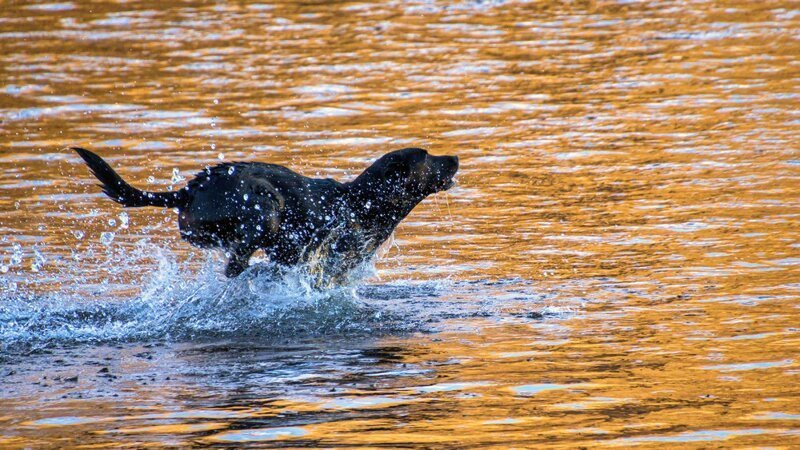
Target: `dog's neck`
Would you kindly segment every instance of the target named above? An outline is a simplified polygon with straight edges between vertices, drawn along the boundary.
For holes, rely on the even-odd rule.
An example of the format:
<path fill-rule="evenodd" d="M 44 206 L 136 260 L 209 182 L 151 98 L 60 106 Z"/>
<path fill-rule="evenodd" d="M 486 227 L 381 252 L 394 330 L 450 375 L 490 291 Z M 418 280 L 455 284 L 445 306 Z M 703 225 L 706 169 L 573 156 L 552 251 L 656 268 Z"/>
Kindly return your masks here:
<path fill-rule="evenodd" d="M 343 198 L 345 207 L 351 215 L 351 219 L 357 222 L 366 236 L 379 245 L 388 238 L 396 227 L 425 197 L 424 195 L 405 192 L 400 188 L 382 184 L 383 180 L 377 180 L 365 171 L 357 178 L 351 182 L 345 183 L 346 193 Z"/>
<path fill-rule="evenodd" d="M 412 195 L 397 188 L 391 189 L 383 181 L 365 172 L 354 181 L 341 184 L 344 188 L 341 195 L 334 198 L 330 205 L 332 220 L 319 230 L 321 238 L 305 249 L 301 259 L 311 264 L 324 285 L 343 276 L 373 257 L 380 246 L 389 238 L 396 227 L 425 196 L 421 195 Z"/>

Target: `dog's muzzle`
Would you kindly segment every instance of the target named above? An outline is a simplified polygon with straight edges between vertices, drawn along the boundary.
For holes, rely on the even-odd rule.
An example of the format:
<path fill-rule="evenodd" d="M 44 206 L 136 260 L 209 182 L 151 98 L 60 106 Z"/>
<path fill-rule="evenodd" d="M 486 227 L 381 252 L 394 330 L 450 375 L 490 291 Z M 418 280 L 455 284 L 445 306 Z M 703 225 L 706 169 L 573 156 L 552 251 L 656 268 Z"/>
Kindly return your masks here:
<path fill-rule="evenodd" d="M 434 189 L 434 192 L 438 192 L 450 189 L 455 185 L 454 177 L 458 170 L 459 166 L 459 160 L 457 156 L 429 156 L 433 161 L 434 172 L 436 177 Z"/>

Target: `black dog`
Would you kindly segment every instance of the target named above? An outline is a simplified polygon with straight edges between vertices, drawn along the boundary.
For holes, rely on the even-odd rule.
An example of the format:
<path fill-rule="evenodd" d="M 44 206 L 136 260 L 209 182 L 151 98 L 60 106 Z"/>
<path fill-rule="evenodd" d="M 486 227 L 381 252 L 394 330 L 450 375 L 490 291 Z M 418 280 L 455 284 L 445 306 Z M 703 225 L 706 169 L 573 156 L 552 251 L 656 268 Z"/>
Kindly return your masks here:
<path fill-rule="evenodd" d="M 159 193 L 141 191 L 128 184 L 100 157 L 86 149 L 74 148 L 101 182 L 103 191 L 115 201 L 126 207 L 151 206 L 177 208 L 179 212 L 179 227 L 182 238 L 199 247 L 224 249 L 230 258 L 224 274 L 233 278 L 248 268 L 250 256 L 258 249 L 264 249 L 271 261 L 283 266 L 306 264 L 321 276 L 317 283 L 324 284 L 337 280 L 374 255 L 379 247 L 416 205 L 429 195 L 450 188 L 459 165 L 457 156 L 434 156 L 420 148 L 408 148 L 391 152 L 380 158 L 353 181 L 341 183 L 331 179 L 308 178 L 280 165 L 242 162 L 224 163 L 201 171 L 183 188 L 175 192 Z"/>

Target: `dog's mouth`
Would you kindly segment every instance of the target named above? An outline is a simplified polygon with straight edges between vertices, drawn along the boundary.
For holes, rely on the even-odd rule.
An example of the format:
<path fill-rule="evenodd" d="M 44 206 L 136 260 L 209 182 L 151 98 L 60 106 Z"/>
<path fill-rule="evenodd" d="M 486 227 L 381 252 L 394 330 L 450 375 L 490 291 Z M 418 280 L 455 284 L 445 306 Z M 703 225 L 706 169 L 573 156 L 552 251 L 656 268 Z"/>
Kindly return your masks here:
<path fill-rule="evenodd" d="M 446 181 L 444 185 L 441 189 L 440 191 L 445 191 L 450 189 L 456 185 L 456 181 L 454 177 L 451 177 L 450 179 Z"/>

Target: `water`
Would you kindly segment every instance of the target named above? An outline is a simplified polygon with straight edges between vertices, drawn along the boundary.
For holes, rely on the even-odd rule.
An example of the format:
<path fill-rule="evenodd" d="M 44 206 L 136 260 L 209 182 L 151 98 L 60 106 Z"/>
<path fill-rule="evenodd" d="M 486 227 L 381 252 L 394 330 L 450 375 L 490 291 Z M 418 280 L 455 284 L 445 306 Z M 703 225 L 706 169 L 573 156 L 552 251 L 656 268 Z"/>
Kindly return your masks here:
<path fill-rule="evenodd" d="M 740 446 L 775 447 L 799 445 L 800 305 L 798 66 L 800 14 L 792 1 L 766 2 L 449 2 L 210 4 L 198 2 L 47 2 L 7 4 L 0 14 L 0 447 L 195 445 L 454 447 Z M 414 145 L 462 159 L 458 187 L 423 202 L 396 231 L 395 240 L 361 282 L 323 293 L 310 289 L 301 272 L 274 283 L 254 271 L 230 283 L 220 275 L 221 257 L 181 243 L 173 210 L 122 209 L 100 194 L 83 163 L 64 147 L 76 145 L 98 151 L 136 187 L 167 191 L 204 166 L 222 161 L 255 160 L 285 164 L 305 174 L 350 179 L 384 151 Z"/>

